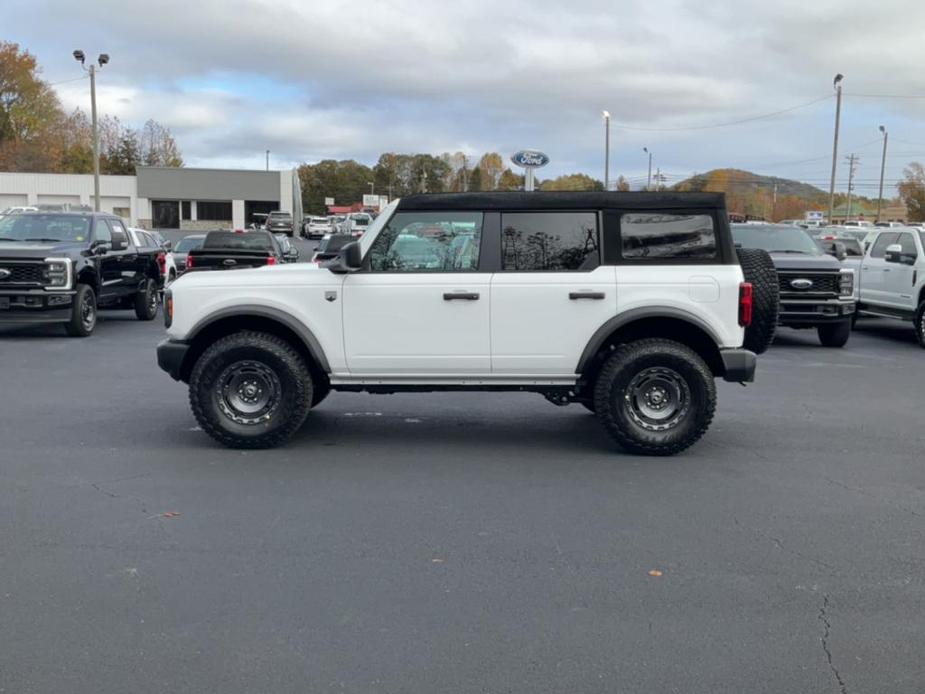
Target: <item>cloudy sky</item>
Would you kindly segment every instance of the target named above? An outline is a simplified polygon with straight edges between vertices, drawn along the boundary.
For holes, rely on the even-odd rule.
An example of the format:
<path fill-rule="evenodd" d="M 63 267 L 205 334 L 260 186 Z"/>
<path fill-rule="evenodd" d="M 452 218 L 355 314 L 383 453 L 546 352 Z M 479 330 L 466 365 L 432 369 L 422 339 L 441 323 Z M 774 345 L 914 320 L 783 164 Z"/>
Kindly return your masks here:
<path fill-rule="evenodd" d="M 2 36 L 33 51 L 67 107 L 89 107 L 88 86 L 78 67 L 69 54 L 75 48 L 112 55 L 97 84 L 101 110 L 137 126 L 151 116 L 173 129 L 188 165 L 262 168 L 267 148 L 274 168 L 333 157 L 374 163 L 380 152 L 498 151 L 507 155 L 522 147 L 540 148 L 552 158 L 542 177 L 580 171 L 603 179 L 603 108 L 612 114 L 611 172 L 644 183 L 647 163 L 644 146 L 653 151 L 655 164 L 673 181 L 694 172 L 727 165 L 828 186 L 834 114 L 832 78 L 838 72 L 845 74 L 841 154 L 859 154 L 858 192 L 875 196 L 880 164 L 880 123 L 890 131 L 887 183 L 897 180 L 908 160 L 925 160 L 925 3 L 920 0 L 779 0 L 762 2 L 715 0 L 558 0 L 435 0 L 117 0 L 4 0 Z M 720 127 L 713 126 L 783 111 L 776 116 Z M 839 188 L 847 182 L 847 166 L 839 161 Z"/>

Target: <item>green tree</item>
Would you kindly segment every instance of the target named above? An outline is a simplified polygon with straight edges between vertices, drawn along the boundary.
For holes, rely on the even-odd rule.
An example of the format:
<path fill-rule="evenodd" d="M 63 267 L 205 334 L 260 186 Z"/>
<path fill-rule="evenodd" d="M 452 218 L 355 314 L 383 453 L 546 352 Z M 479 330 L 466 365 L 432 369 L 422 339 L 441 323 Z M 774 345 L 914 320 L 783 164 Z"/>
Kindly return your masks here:
<path fill-rule="evenodd" d="M 908 221 L 919 222 L 925 221 L 925 169 L 920 162 L 911 162 L 904 170 L 904 180 L 897 185 L 900 195 L 908 211 Z"/>
<path fill-rule="evenodd" d="M 499 177 L 497 186 L 497 190 L 504 191 L 518 191 L 523 189 L 525 183 L 523 175 L 513 173 L 510 168 L 505 168 Z"/>
<path fill-rule="evenodd" d="M 375 181 L 373 169 L 352 160 L 339 161 L 331 160 L 324 160 L 315 164 L 304 164 L 298 168 L 302 189 L 303 209 L 310 214 L 323 214 L 326 210 L 324 203 L 325 197 L 334 197 L 336 205 L 347 205 L 362 201 L 362 196 L 370 191 L 369 182 Z"/>
<path fill-rule="evenodd" d="M 561 176 L 554 179 L 550 179 L 542 182 L 540 189 L 544 191 L 603 191 L 604 187 L 602 182 L 585 174 L 578 173 Z"/>
<path fill-rule="evenodd" d="M 116 145 L 107 152 L 105 173 L 112 175 L 135 175 L 136 167 L 141 163 L 140 150 L 137 133 L 126 127 L 122 132 Z"/>

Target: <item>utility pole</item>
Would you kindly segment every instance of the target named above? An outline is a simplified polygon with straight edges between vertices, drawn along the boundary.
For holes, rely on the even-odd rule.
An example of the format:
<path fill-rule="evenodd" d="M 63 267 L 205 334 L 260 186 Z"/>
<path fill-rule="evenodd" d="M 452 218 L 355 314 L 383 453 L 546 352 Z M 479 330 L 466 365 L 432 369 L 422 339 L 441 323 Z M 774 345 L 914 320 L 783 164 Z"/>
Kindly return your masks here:
<path fill-rule="evenodd" d="M 601 112 L 604 119 L 605 129 L 604 178 L 604 187 L 605 191 L 609 190 L 609 163 L 610 141 L 610 119 L 611 117 L 609 111 L 605 110 Z"/>
<path fill-rule="evenodd" d="M 84 67 L 89 73 L 91 89 L 91 106 L 92 140 L 94 159 L 94 211 L 100 211 L 100 177 L 99 164 L 100 160 L 98 123 L 96 99 L 95 76 L 98 67 L 92 63 L 88 68 Z M 99 69 L 110 62 L 110 56 L 104 53 L 99 55 L 97 60 Z M 73 57 L 84 66 L 85 62 L 85 53 L 79 49 L 72 52 Z"/>
<path fill-rule="evenodd" d="M 776 213 L 777 196 L 778 188 L 778 182 L 774 181 L 773 185 L 772 194 L 771 219 L 772 222 L 775 221 Z"/>
<path fill-rule="evenodd" d="M 642 150 L 648 154 L 648 167 L 647 180 L 646 191 L 651 191 L 652 166 L 652 153 L 645 146 Z"/>
<path fill-rule="evenodd" d="M 844 76 L 840 73 L 835 76 L 833 81 L 833 85 L 836 91 L 836 108 L 834 137 L 830 186 L 829 217 L 829 222 L 831 225 L 834 212 L 835 183 L 836 173 L 838 144 L 840 120 L 840 114 L 842 93 L 841 82 Z"/>
<path fill-rule="evenodd" d="M 270 151 L 268 148 L 266 151 L 266 171 L 269 171 L 269 159 Z"/>
<path fill-rule="evenodd" d="M 858 158 L 854 153 L 847 157 L 849 164 L 849 178 L 848 185 L 847 204 L 845 220 L 846 222 L 850 220 L 851 214 L 851 197 L 853 189 L 853 179 L 856 166 L 859 162 Z"/>
<path fill-rule="evenodd" d="M 883 191 L 885 167 L 888 139 L 888 134 L 884 126 L 880 124 L 879 129 L 883 134 L 883 146 L 880 179 L 876 222 L 881 222 L 881 214 L 883 198 Z"/>
<path fill-rule="evenodd" d="M 371 195 L 375 195 L 375 182 L 369 182 L 366 184 L 370 186 L 370 193 Z"/>
<path fill-rule="evenodd" d="M 659 192 L 661 179 L 660 168 L 657 168 L 655 179 L 656 184 L 655 189 L 655 190 Z"/>

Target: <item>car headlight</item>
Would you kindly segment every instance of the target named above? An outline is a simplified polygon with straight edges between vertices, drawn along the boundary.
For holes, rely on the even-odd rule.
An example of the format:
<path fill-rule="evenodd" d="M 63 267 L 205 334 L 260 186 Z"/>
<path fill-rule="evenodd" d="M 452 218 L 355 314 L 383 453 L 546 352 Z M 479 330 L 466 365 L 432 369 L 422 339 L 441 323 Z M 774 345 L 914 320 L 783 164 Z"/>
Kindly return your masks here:
<path fill-rule="evenodd" d="M 67 258 L 46 258 L 43 276 L 44 282 L 46 289 L 59 290 L 67 290 L 71 288 L 72 280 L 72 267 L 71 260 Z"/>
<path fill-rule="evenodd" d="M 840 297 L 849 297 L 854 295 L 854 269 L 843 269 L 840 272 L 839 291 Z"/>

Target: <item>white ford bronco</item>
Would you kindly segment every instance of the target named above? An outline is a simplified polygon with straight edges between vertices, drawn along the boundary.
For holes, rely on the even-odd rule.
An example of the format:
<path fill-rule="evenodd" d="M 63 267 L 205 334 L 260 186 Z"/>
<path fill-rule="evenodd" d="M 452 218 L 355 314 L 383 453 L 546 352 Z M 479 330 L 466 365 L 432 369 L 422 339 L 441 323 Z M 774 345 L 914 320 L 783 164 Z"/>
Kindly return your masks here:
<path fill-rule="evenodd" d="M 736 382 L 753 381 L 757 353 L 766 349 L 776 325 L 777 279 L 764 251 L 737 251 L 733 242 L 721 193 L 511 193 L 420 194 L 393 201 L 358 239 L 325 265 L 297 264 L 227 272 L 186 273 L 165 294 L 166 339 L 157 347 L 158 364 L 175 379 L 188 383 L 191 409 L 205 433 L 230 447 L 263 448 L 284 443 L 331 390 L 383 393 L 461 390 L 537 392 L 558 406 L 576 402 L 591 410 L 625 451 L 663 456 L 684 450 L 704 435 L 715 413 L 715 377 Z"/>

